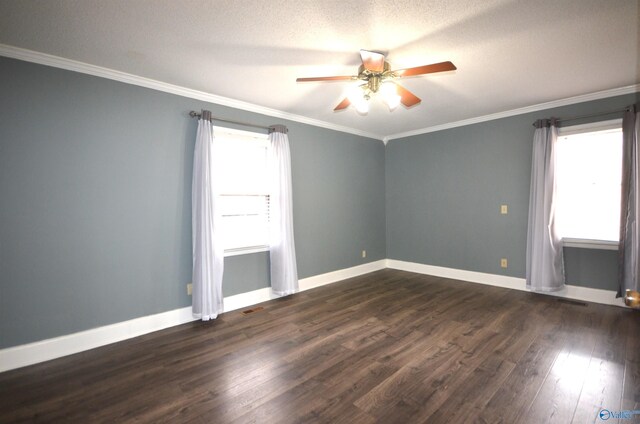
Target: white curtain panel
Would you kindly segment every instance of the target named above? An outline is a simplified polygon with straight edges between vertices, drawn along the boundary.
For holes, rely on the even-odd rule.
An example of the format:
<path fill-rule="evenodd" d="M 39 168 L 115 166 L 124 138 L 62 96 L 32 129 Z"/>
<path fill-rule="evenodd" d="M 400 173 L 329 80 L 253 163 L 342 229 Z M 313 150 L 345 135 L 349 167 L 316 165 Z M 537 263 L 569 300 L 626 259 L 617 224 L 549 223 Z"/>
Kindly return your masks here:
<path fill-rule="evenodd" d="M 554 120 L 539 120 L 536 124 L 536 129 L 534 134 L 530 194 L 526 259 L 526 284 L 528 289 L 536 291 L 556 291 L 564 288 L 564 268 L 562 243 L 556 231 L 554 216 L 554 199 L 556 190 L 555 171 L 555 144 L 557 140 L 557 128 Z"/>
<path fill-rule="evenodd" d="M 199 318 L 205 321 L 216 318 L 223 309 L 222 281 L 224 268 L 224 249 L 220 234 L 221 217 L 216 203 L 218 178 L 215 174 L 217 169 L 216 162 L 219 158 L 217 152 L 210 112 L 204 111 L 198 125 L 194 155 L 192 187 L 192 226 L 193 260 L 192 287 L 192 309 L 194 317 Z"/>
<path fill-rule="evenodd" d="M 623 118 L 623 153 L 621 223 L 619 255 L 619 289 L 618 296 L 624 295 L 626 289 L 640 291 L 640 265 L 638 259 L 640 244 L 638 213 L 640 209 L 640 179 L 639 174 L 640 158 L 638 138 L 640 125 L 640 114 L 637 109 L 637 105 L 633 105 L 625 114 Z"/>
<path fill-rule="evenodd" d="M 269 133 L 270 147 L 270 161 L 269 159 L 271 186 L 270 209 L 270 244 L 271 284 L 273 293 L 282 296 L 294 293 L 299 290 L 295 250 L 293 220 L 291 162 L 289 144 L 286 127 L 278 125 L 270 127 Z"/>

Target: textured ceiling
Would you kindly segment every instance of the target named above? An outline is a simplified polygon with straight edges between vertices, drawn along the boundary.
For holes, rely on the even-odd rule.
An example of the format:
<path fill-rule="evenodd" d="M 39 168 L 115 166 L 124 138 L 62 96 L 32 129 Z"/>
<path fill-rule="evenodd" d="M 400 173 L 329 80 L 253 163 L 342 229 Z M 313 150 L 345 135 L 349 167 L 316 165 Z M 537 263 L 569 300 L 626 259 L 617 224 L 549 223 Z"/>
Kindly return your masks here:
<path fill-rule="evenodd" d="M 640 79 L 639 0 L 450 0 L 382 1 L 236 0 L 218 1 L 139 0 L 0 0 L 0 43 L 88 63 L 380 135 L 394 134 L 638 83 Z M 360 63 L 358 49 L 383 51 L 394 69 L 450 60 L 458 67 L 457 71 L 404 79 L 402 84 L 423 99 L 421 104 L 410 109 L 400 107 L 391 113 L 382 103 L 375 103 L 366 117 L 358 114 L 353 108 L 333 113 L 333 107 L 343 98 L 350 83 L 295 83 L 296 77 L 355 74 Z"/>

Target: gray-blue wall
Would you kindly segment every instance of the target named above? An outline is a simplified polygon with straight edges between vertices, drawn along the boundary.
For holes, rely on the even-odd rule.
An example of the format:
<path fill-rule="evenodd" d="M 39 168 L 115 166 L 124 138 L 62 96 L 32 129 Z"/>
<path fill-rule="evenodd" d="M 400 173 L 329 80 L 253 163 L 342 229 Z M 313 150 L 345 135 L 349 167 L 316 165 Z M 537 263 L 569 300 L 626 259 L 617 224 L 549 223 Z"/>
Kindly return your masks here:
<path fill-rule="evenodd" d="M 302 278 L 385 258 L 484 272 L 523 277 L 533 121 L 538 117 L 579 115 L 618 108 L 638 101 L 632 95 L 586 103 L 391 141 L 386 150 L 379 141 L 252 113 L 86 75 L 0 57 L 0 348 L 36 341 L 190 305 L 185 286 L 191 279 L 191 239 L 190 210 L 191 164 L 197 122 L 187 116 L 189 110 L 211 109 L 215 116 L 267 125 L 281 122 L 289 127 L 292 159 L 295 228 L 299 274 Z M 615 252 L 565 248 L 568 282 L 598 288 L 615 289 Z M 268 253 L 226 257 L 223 293 L 228 296 L 269 286 Z M 499 215 L 499 204 L 509 204 L 509 215 Z M 509 269 L 498 267 L 501 256 L 509 258 Z M 367 249 L 367 259 L 360 258 L 362 249 Z"/>
<path fill-rule="evenodd" d="M 532 123 L 536 118 L 577 116 L 619 109 L 637 101 L 636 95 L 627 95 L 526 114 L 390 141 L 386 149 L 386 189 L 387 253 L 389 258 L 425 264 L 524 278 L 527 224 L 533 131 Z M 611 290 L 616 290 L 616 252 L 565 248 L 567 283 Z M 508 204 L 508 215 L 500 215 L 500 204 Z M 500 258 L 508 258 L 508 269 L 500 268 Z M 592 119 L 613 119 L 609 116 Z M 571 124 L 585 123 L 584 119 Z"/>
<path fill-rule="evenodd" d="M 252 113 L 86 75 L 0 57 L 0 348 L 49 338 L 191 305 L 185 286 L 191 279 L 191 173 L 196 121 L 188 117 L 189 110 L 212 109 L 214 116 L 266 125 L 277 123 L 288 125 L 291 145 L 294 198 L 294 219 L 299 274 L 302 278 L 385 258 L 384 145 L 379 141 Z M 227 257 L 223 288 L 225 297 L 269 286 L 268 253 Z M 361 250 L 367 249 L 367 259 L 361 259 Z"/>

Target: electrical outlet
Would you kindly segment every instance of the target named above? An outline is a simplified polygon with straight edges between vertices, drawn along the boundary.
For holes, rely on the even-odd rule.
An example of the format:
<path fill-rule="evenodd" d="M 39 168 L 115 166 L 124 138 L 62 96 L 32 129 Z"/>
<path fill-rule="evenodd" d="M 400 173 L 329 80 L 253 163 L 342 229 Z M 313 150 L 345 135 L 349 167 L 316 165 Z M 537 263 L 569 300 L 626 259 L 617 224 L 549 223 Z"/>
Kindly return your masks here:
<path fill-rule="evenodd" d="M 507 214 L 508 212 L 508 205 L 504 204 L 502 205 L 501 206 L 501 210 L 500 208 L 501 214 Z"/>
<path fill-rule="evenodd" d="M 500 266 L 503 268 L 507 268 L 508 266 L 508 262 L 506 258 L 502 258 L 500 262 Z"/>
<path fill-rule="evenodd" d="M 188 283 L 187 286 L 187 293 L 188 295 L 192 295 L 192 283 Z"/>
<path fill-rule="evenodd" d="M 366 250 L 362 250 L 362 258 L 366 258 Z"/>

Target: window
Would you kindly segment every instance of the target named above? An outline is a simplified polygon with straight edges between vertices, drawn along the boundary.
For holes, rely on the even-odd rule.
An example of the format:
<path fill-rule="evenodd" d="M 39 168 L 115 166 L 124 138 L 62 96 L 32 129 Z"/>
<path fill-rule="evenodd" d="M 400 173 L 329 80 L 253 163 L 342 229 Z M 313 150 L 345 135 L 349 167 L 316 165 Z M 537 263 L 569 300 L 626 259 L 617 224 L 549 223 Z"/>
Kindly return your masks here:
<path fill-rule="evenodd" d="M 264 134 L 214 127 L 214 134 L 219 144 L 223 159 L 221 165 L 220 201 L 223 227 L 223 236 L 226 256 L 267 250 L 268 242 L 269 205 L 270 197 L 268 171 L 268 136 Z"/>
<path fill-rule="evenodd" d="M 580 247 L 616 248 L 619 236 L 621 181 L 622 143 L 621 119 L 591 124 L 560 128 L 556 149 L 556 176 L 557 180 L 556 215 L 557 228 L 566 245 L 576 245 Z"/>

